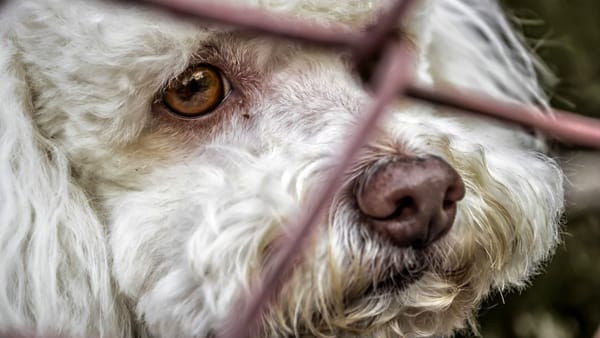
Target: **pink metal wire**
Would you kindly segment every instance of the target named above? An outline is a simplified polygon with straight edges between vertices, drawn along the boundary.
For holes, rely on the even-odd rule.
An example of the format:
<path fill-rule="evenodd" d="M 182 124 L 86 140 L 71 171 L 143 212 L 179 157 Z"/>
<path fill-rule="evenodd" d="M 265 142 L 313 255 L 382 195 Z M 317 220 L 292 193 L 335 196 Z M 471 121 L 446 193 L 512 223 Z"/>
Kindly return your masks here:
<path fill-rule="evenodd" d="M 478 95 L 461 92 L 420 87 L 411 84 L 412 56 L 408 48 L 393 39 L 393 31 L 398 28 L 399 19 L 404 16 L 415 2 L 411 0 L 397 0 L 379 16 L 377 24 L 364 32 L 349 31 L 346 27 L 335 24 L 323 25 L 279 14 L 273 15 L 263 11 L 194 0 L 134 0 L 158 7 L 192 20 L 210 21 L 233 26 L 246 32 L 272 35 L 276 37 L 293 39 L 334 49 L 347 48 L 353 53 L 357 69 L 364 63 L 373 61 L 378 62 L 371 86 L 375 89 L 373 100 L 354 132 L 348 135 L 348 141 L 323 185 L 313 195 L 300 218 L 292 224 L 290 234 L 265 267 L 262 277 L 255 282 L 250 294 L 244 295 L 235 304 L 219 333 L 222 338 L 238 338 L 249 337 L 258 327 L 261 317 L 268 308 L 268 304 L 280 291 L 283 284 L 291 277 L 295 264 L 302 258 L 301 253 L 309 238 L 313 228 L 325 211 L 340 185 L 340 179 L 354 160 L 357 153 L 367 140 L 374 126 L 380 118 L 385 107 L 394 97 L 400 96 L 514 123 L 538 130 L 563 142 L 590 147 L 600 148 L 600 121 L 561 111 L 554 111 L 549 114 L 543 114 L 529 107 L 512 103 L 505 103 Z M 377 60 L 377 55 L 384 55 L 381 60 Z"/>
<path fill-rule="evenodd" d="M 250 33 L 265 34 L 282 38 L 287 38 L 314 44 L 337 48 L 342 47 L 352 47 L 362 37 L 364 33 L 352 31 L 342 25 L 334 23 L 328 24 L 326 28 L 320 24 L 277 13 L 268 13 L 257 9 L 221 4 L 214 1 L 178 0 L 123 0 L 127 2 L 141 4 L 172 13 L 182 18 L 203 23 L 211 22 L 228 25 L 234 27 L 238 30 Z"/>
<path fill-rule="evenodd" d="M 553 110 L 549 112 L 542 112 L 520 104 L 502 102 L 480 95 L 476 95 L 447 90 L 434 89 L 415 86 L 411 86 L 403 93 L 408 97 L 431 104 L 435 104 L 479 115 L 486 116 L 536 129 L 555 139 L 564 143 L 600 149 L 600 120 L 558 110 Z"/>
<path fill-rule="evenodd" d="M 336 160 L 334 168 L 329 173 L 322 186 L 314 194 L 306 210 L 297 221 L 292 224 L 290 234 L 266 268 L 262 279 L 256 282 L 256 286 L 249 295 L 247 299 L 237 303 L 226 323 L 221 338 L 236 338 L 249 337 L 272 298 L 277 295 L 282 285 L 284 277 L 289 278 L 294 265 L 289 262 L 298 262 L 303 248 L 310 237 L 312 230 L 324 213 L 334 196 L 348 167 L 354 162 L 356 155 L 368 139 L 374 126 L 380 119 L 386 105 L 405 89 L 411 79 L 410 69 L 413 69 L 411 53 L 408 48 L 398 44 L 389 46 L 381 63 L 375 78 L 378 85 L 373 101 L 354 131 L 348 136 L 348 142 Z"/>

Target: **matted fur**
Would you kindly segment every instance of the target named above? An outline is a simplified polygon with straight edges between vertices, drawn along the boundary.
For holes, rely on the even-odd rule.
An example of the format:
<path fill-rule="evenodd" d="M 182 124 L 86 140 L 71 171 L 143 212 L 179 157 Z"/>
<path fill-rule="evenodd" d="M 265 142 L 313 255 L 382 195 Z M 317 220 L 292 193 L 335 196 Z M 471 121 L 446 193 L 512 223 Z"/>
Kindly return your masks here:
<path fill-rule="evenodd" d="M 292 218 L 300 212 L 307 193 L 324 177 L 336 152 L 368 100 L 368 95 L 349 73 L 348 57 L 279 40 L 250 37 L 232 29 L 186 24 L 164 14 L 93 1 L 31 0 L 8 2 L 2 10 L 0 28 L 0 329 L 82 336 L 112 336 L 206 337 L 217 328 L 238 295 L 248 288 Z M 352 171 L 321 224 L 306 258 L 264 321 L 258 336 L 419 337 L 448 334 L 468 326 L 479 303 L 492 291 L 522 286 L 558 244 L 558 221 L 563 205 L 562 174 L 554 162 L 541 153 L 542 142 L 516 128 L 431 107 L 405 103 L 395 105 Z M 414 42 L 419 58 L 417 80 L 433 86 L 452 85 L 527 104 L 546 105 L 532 61 L 492 0 L 425 0 L 404 30 Z M 395 247 L 362 224 L 351 195 L 353 181 L 378 162 L 403 154 L 443 156 L 462 176 L 467 190 L 450 233 L 426 250 Z M 211 116 L 197 121 L 182 121 L 152 106 L 164 86 L 191 64 L 210 63 L 222 70 L 235 90 Z M 244 5 L 260 6 L 322 21 L 337 21 L 359 28 L 370 22 L 383 4 L 375 1 L 244 1 Z M 395 292 L 365 293 L 379 277 L 402 269 L 422 270 L 420 277 Z"/>

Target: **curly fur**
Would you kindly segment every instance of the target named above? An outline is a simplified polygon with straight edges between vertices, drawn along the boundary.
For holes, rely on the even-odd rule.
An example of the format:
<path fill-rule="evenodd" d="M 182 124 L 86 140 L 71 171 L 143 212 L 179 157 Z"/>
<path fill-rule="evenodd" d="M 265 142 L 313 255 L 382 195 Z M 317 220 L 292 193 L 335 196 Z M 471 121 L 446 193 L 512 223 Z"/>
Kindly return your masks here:
<path fill-rule="evenodd" d="M 168 15 L 122 5 L 80 0 L 27 0 L 6 3 L 0 18 L 0 330 L 32 330 L 36 333 L 107 337 L 119 336 L 206 337 L 217 329 L 238 295 L 247 288 L 285 231 L 286 222 L 300 212 L 307 193 L 320 181 L 369 97 L 350 74 L 345 56 L 284 41 L 251 37 L 229 28 L 183 23 Z M 545 154 L 542 141 L 510 126 L 428 106 L 404 103 L 395 105 L 340 190 L 303 262 L 263 322 L 258 336 L 420 337 L 451 335 L 454 330 L 474 325 L 473 314 L 488 293 L 523 286 L 558 243 L 558 222 L 563 206 L 562 172 Z M 408 25 L 401 29 L 414 40 L 419 59 L 416 79 L 428 85 L 467 88 L 500 98 L 545 107 L 547 102 L 536 75 L 535 61 L 513 32 L 494 0 L 431 0 L 422 3 Z M 355 178 L 375 163 L 398 154 L 433 154 L 442 157 L 460 173 L 468 189 L 451 232 L 427 250 L 395 247 L 369 229 L 357 216 L 350 191 Z M 157 96 L 166 85 L 191 64 L 210 63 L 221 69 L 235 90 L 213 114 L 201 120 L 183 121 L 153 107 Z M 351 27 L 363 27 L 386 3 L 356 0 L 247 1 L 243 3 L 323 21 L 340 21 Z M 420 277 L 390 294 L 366 293 L 375 280 L 393 269 L 422 269 Z"/>

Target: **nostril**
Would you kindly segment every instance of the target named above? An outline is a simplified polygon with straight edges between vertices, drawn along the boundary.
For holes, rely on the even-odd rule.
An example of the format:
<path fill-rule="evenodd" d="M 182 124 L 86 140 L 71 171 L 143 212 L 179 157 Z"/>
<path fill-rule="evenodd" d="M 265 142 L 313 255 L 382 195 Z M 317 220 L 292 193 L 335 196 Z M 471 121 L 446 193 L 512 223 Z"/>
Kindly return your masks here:
<path fill-rule="evenodd" d="M 442 203 L 442 207 L 444 211 L 448 211 L 456 206 L 457 201 L 461 200 L 464 196 L 465 191 L 464 190 L 464 186 L 461 184 L 457 185 L 451 185 L 446 191 L 444 195 L 444 199 Z"/>
<path fill-rule="evenodd" d="M 443 203 L 443 210 L 447 211 L 448 210 L 453 208 L 456 204 L 457 203 L 451 200 L 444 200 Z"/>
<path fill-rule="evenodd" d="M 403 197 L 396 202 L 396 207 L 393 213 L 388 216 L 377 218 L 379 217 L 372 217 L 373 219 L 382 220 L 396 220 L 405 219 L 413 216 L 417 211 L 417 205 L 412 197 Z"/>
<path fill-rule="evenodd" d="M 418 212 L 418 207 L 415 201 L 412 197 L 404 197 L 397 202 L 397 208 L 395 214 L 390 218 L 395 219 L 404 219 L 412 217 Z"/>
<path fill-rule="evenodd" d="M 463 182 L 460 176 L 452 169 L 454 171 L 449 174 L 448 181 L 449 186 L 446 190 L 444 197 L 444 201 L 456 202 L 463 199 L 465 194 L 465 187 Z"/>

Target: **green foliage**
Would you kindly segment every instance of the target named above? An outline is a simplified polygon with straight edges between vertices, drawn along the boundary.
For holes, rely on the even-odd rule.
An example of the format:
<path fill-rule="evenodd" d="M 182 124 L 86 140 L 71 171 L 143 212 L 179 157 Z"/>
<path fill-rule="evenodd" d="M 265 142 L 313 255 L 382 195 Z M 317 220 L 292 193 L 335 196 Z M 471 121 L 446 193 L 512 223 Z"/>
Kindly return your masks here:
<path fill-rule="evenodd" d="M 509 294 L 495 296 L 484 305 L 480 313 L 481 332 L 484 338 L 552 338 L 591 337 L 600 324 L 600 264 L 597 260 L 600 256 L 600 214 L 579 217 L 570 221 L 563 236 L 565 241 L 544 273 L 533 280 L 532 286 L 521 293 L 513 292 Z"/>
<path fill-rule="evenodd" d="M 560 108 L 578 112 L 587 115 L 600 116 L 600 1 L 594 0 L 503 0 L 509 13 L 513 13 L 516 25 L 520 25 L 531 46 L 557 76 L 558 82 L 553 91 L 553 105 Z"/>

